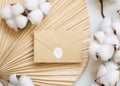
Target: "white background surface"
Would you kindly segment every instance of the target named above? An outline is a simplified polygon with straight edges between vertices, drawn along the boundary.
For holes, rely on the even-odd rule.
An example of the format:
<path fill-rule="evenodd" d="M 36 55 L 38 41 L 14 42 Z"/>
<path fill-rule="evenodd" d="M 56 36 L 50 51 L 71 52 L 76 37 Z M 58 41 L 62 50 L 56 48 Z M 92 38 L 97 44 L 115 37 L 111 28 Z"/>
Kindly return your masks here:
<path fill-rule="evenodd" d="M 91 32 L 92 34 L 96 32 L 97 31 L 98 31 L 100 24 L 100 23 L 102 19 L 100 12 L 100 5 L 99 0 L 86 0 L 87 5 L 90 19 L 91 25 Z M 96 62 L 90 58 L 87 66 L 83 73 L 80 77 L 76 82 L 74 85 L 75 86 L 91 86 L 91 84 L 94 80 L 97 72 L 97 69 L 100 63 Z M 116 12 L 116 11 L 120 9 L 120 0 L 112 0 L 116 2 L 115 3 L 111 2 L 108 1 L 110 0 L 103 0 L 104 2 L 104 12 L 105 16 L 113 16 Z"/>

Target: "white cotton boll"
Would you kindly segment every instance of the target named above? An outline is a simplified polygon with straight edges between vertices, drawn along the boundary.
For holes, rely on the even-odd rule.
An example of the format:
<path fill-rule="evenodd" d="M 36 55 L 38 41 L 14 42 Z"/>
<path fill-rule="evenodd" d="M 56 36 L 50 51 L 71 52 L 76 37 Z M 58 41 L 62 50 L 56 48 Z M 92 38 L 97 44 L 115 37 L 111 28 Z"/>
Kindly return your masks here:
<path fill-rule="evenodd" d="M 43 4 L 40 6 L 40 8 L 43 13 L 43 14 L 48 15 L 50 11 L 51 7 L 51 3 L 47 2 Z"/>
<path fill-rule="evenodd" d="M 100 80 L 100 84 L 103 84 L 103 86 L 110 86 L 106 76 L 104 76 L 99 79 Z"/>
<path fill-rule="evenodd" d="M 105 75 L 106 73 L 107 75 L 107 70 L 105 66 L 106 65 L 100 65 L 100 67 L 98 69 L 97 78 L 99 78 Z"/>
<path fill-rule="evenodd" d="M 28 18 L 32 24 L 36 25 L 40 23 L 42 21 L 43 17 L 43 16 L 42 12 L 38 9 L 34 10 L 32 12 L 28 14 Z"/>
<path fill-rule="evenodd" d="M 18 3 L 16 4 L 12 6 L 11 5 L 11 10 L 14 16 L 17 16 L 23 13 L 25 9 L 24 8 L 21 4 Z"/>
<path fill-rule="evenodd" d="M 29 10 L 33 10 L 37 8 L 38 8 L 38 4 L 39 4 L 38 0 L 24 0 L 23 4 L 25 8 Z"/>
<path fill-rule="evenodd" d="M 107 35 L 105 36 L 110 36 L 114 35 L 114 30 L 110 27 L 108 27 L 101 30 Z"/>
<path fill-rule="evenodd" d="M 23 16 L 24 15 L 20 15 L 16 17 L 15 16 L 15 21 L 18 28 L 22 29 L 25 28 L 28 22 L 28 21 L 27 17 Z"/>
<path fill-rule="evenodd" d="M 18 29 L 16 25 L 14 20 L 12 19 L 8 20 L 6 20 L 6 22 L 8 26 L 9 27 L 15 30 L 16 31 L 18 31 Z"/>
<path fill-rule="evenodd" d="M 92 86 L 101 86 L 96 83 L 92 83 Z"/>
<path fill-rule="evenodd" d="M 105 42 L 106 44 L 110 44 L 114 45 L 115 49 L 118 49 L 120 45 L 118 38 L 116 35 L 112 35 L 107 37 L 106 36 Z"/>
<path fill-rule="evenodd" d="M 107 70 L 111 72 L 112 71 L 118 70 L 118 65 L 115 63 L 111 61 L 109 61 L 105 63 L 105 66 Z"/>
<path fill-rule="evenodd" d="M 19 80 L 19 86 L 34 86 L 33 82 L 32 81 L 28 76 L 24 75 L 22 75 Z"/>
<path fill-rule="evenodd" d="M 120 21 L 118 22 L 113 22 L 112 27 L 115 31 L 118 37 L 119 35 L 120 37 Z"/>
<path fill-rule="evenodd" d="M 116 63 L 120 63 L 120 50 L 117 50 L 114 55 L 113 59 Z"/>
<path fill-rule="evenodd" d="M 90 44 L 89 49 L 90 56 L 95 60 L 99 59 L 97 57 L 96 59 L 96 54 L 97 50 L 100 46 L 100 44 L 98 42 L 94 41 L 93 40 Z"/>
<path fill-rule="evenodd" d="M 3 8 L 0 14 L 3 19 L 8 20 L 6 19 L 11 19 L 12 17 L 11 7 L 9 6 L 7 6 Z"/>
<path fill-rule="evenodd" d="M 117 70 L 115 71 L 114 71 L 107 73 L 107 79 L 110 84 L 110 86 L 116 86 L 116 84 L 119 79 L 119 71 Z"/>
<path fill-rule="evenodd" d="M 119 15 L 114 15 L 114 17 L 112 19 L 112 23 L 119 22 L 120 22 L 119 17 Z"/>
<path fill-rule="evenodd" d="M 102 20 L 101 29 L 103 29 L 109 27 L 111 27 L 112 21 L 111 17 L 108 17 L 104 18 L 103 22 Z"/>
<path fill-rule="evenodd" d="M 45 3 L 47 1 L 45 0 L 37 0 L 39 1 L 39 5 L 41 5 Z"/>
<path fill-rule="evenodd" d="M 4 86 L 2 82 L 0 82 L 0 86 Z"/>
<path fill-rule="evenodd" d="M 18 81 L 17 74 L 11 74 L 9 78 L 9 82 L 12 84 L 17 85 L 18 83 Z"/>
<path fill-rule="evenodd" d="M 113 46 L 108 44 L 103 44 L 105 45 L 101 45 L 97 52 L 98 54 L 98 55 L 102 61 L 107 61 L 112 58 L 114 51 L 114 47 Z"/>
<path fill-rule="evenodd" d="M 96 39 L 99 43 L 103 44 L 106 37 L 105 33 L 103 31 L 99 31 L 95 34 L 94 35 L 95 41 Z"/>

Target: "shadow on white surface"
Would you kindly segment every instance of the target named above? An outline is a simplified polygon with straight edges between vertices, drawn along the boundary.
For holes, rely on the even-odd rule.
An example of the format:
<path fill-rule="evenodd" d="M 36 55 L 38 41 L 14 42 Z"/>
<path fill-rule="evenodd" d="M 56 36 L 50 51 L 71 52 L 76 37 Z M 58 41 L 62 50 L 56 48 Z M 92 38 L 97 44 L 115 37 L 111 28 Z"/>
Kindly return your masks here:
<path fill-rule="evenodd" d="M 91 84 L 94 80 L 97 72 L 98 67 L 100 64 L 100 62 L 97 62 L 93 60 L 90 58 L 89 57 L 89 61 L 87 65 L 87 66 L 82 74 L 79 79 L 75 82 L 74 86 L 91 86 Z M 100 5 L 99 0 L 86 0 L 87 5 L 88 9 L 89 16 L 91 27 L 91 34 L 93 34 L 97 31 L 99 30 L 100 23 L 102 19 L 100 11 Z M 108 0 L 103 0 L 104 2 L 104 12 L 105 16 L 114 16 L 114 15 L 117 11 L 118 10 L 120 9 L 120 0 L 116 0 L 116 2 L 114 3 L 108 2 Z M 119 84 L 118 86 L 120 86 Z"/>

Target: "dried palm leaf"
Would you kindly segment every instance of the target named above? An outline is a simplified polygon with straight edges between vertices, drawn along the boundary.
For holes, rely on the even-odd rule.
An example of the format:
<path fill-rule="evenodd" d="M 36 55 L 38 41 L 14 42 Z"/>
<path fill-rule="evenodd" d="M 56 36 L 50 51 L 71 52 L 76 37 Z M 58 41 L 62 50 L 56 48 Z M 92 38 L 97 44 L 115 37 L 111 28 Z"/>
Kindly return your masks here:
<path fill-rule="evenodd" d="M 87 10 L 84 0 L 50 0 L 52 4 L 52 9 L 50 15 L 46 16 L 42 23 L 37 26 L 33 26 L 30 24 L 29 23 L 25 29 L 18 32 L 15 32 L 9 28 L 7 26 L 4 21 L 0 19 L 0 78 L 4 80 L 8 80 L 8 76 L 12 73 L 26 74 L 26 75 L 30 76 L 35 84 L 35 86 L 71 86 L 73 83 L 79 76 L 83 70 L 88 59 L 88 52 L 89 36 L 90 31 L 89 28 L 89 24 Z M 83 32 L 79 35 L 82 36 L 83 42 L 83 49 L 82 51 L 84 55 L 82 56 L 83 60 L 81 64 L 77 63 L 61 64 L 44 64 L 46 63 L 38 64 L 34 63 L 33 60 L 34 55 L 33 54 L 33 32 L 38 29 L 41 30 L 57 30 L 55 29 L 63 30 L 61 29 L 67 30 L 82 30 L 78 27 L 83 27 L 82 31 Z M 18 2 L 22 2 L 22 0 L 0 0 L 0 8 L 1 10 L 4 6 L 9 4 Z"/>

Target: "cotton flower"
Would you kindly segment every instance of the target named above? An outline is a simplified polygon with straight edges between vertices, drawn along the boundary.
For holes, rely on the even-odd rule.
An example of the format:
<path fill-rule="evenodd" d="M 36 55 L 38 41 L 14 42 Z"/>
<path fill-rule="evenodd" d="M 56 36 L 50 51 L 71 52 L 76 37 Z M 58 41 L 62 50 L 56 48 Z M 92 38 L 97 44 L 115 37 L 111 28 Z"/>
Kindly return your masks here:
<path fill-rule="evenodd" d="M 32 81 L 29 77 L 25 75 L 21 75 L 19 79 L 19 84 L 17 85 L 22 86 L 34 86 L 33 82 Z"/>
<path fill-rule="evenodd" d="M 106 73 L 107 75 L 107 70 L 105 66 L 106 65 L 100 65 L 99 69 L 98 70 L 97 76 L 98 78 L 104 76 Z"/>
<path fill-rule="evenodd" d="M 105 36 L 109 36 L 116 35 L 114 33 L 114 29 L 113 31 L 112 27 L 108 27 L 101 30 L 107 35 Z"/>
<path fill-rule="evenodd" d="M 24 0 L 23 4 L 25 8 L 29 10 L 29 11 L 34 10 L 38 8 L 39 2 L 38 0 Z"/>
<path fill-rule="evenodd" d="M 119 70 L 115 70 L 117 71 L 114 71 L 107 73 L 107 79 L 110 85 L 111 86 L 115 86 L 117 82 L 119 79 Z"/>
<path fill-rule="evenodd" d="M 24 0 L 23 5 L 19 3 L 13 4 L 9 6 L 7 6 L 1 10 L 3 11 L 0 12 L 0 16 L 4 19 L 8 26 L 9 27 L 12 29 L 16 30 L 14 31 L 19 31 L 19 29 L 24 29 L 27 25 L 29 21 L 33 24 L 36 25 L 38 24 L 43 20 L 44 14 L 47 15 L 49 14 L 51 8 L 51 4 L 50 2 L 46 2 L 46 0 Z"/>
<path fill-rule="evenodd" d="M 98 57 L 103 61 L 107 61 L 112 58 L 114 51 L 114 46 L 107 44 L 103 44 L 105 45 L 101 45 L 97 51 Z"/>
<path fill-rule="evenodd" d="M 51 8 L 51 4 L 48 2 L 45 3 L 41 5 L 40 6 L 40 10 L 44 13 L 42 14 L 48 15 Z"/>
<path fill-rule="evenodd" d="M 25 9 L 21 4 L 17 3 L 15 4 L 14 4 L 10 6 L 8 6 L 4 8 L 3 9 L 1 12 L 1 16 L 6 22 L 6 23 L 8 26 L 9 27 L 15 30 L 15 31 L 19 31 L 17 30 L 25 28 L 28 22 L 28 18 L 25 16 L 23 14 L 25 10 Z"/>
<path fill-rule="evenodd" d="M 19 29 L 21 29 L 25 28 L 28 22 L 28 21 L 27 17 L 23 16 L 24 15 L 20 15 L 16 17 L 15 16 L 15 20 L 14 18 L 16 24 Z"/>
<path fill-rule="evenodd" d="M 97 50 L 99 49 L 100 45 L 99 43 L 95 41 L 91 41 L 89 48 L 90 55 L 93 59 L 97 60 L 98 59 L 97 54 Z"/>
<path fill-rule="evenodd" d="M 11 9 L 11 6 L 7 6 L 5 7 L 4 7 L 0 13 L 0 15 L 3 19 L 8 20 L 6 19 L 11 19 L 13 17 Z"/>
<path fill-rule="evenodd" d="M 17 25 L 16 25 L 14 20 L 12 19 L 8 19 L 10 20 L 6 20 L 6 22 L 8 26 L 9 27 L 15 30 L 16 31 L 18 31 L 18 29 Z"/>
<path fill-rule="evenodd" d="M 113 59 L 115 62 L 120 64 L 120 50 L 116 50 L 115 54 L 114 55 Z"/>
<path fill-rule="evenodd" d="M 41 5 L 45 3 L 47 1 L 45 0 L 37 0 L 39 1 L 39 5 Z"/>
<path fill-rule="evenodd" d="M 13 16 L 17 16 L 23 13 L 24 13 L 25 9 L 21 4 L 17 3 L 18 4 L 13 4 L 15 5 L 11 6 L 11 11 L 13 15 Z"/>
<path fill-rule="evenodd" d="M 11 74 L 9 78 L 9 83 L 7 83 L 11 86 L 34 86 L 33 82 L 32 81 L 29 77 L 25 75 L 15 74 Z"/>
<path fill-rule="evenodd" d="M 99 69 L 98 67 L 97 79 L 96 80 L 95 79 L 96 83 L 100 84 L 100 86 L 103 86 L 101 85 L 105 86 L 109 86 L 109 82 L 107 80 L 106 75 L 108 72 L 105 66 L 106 65 L 100 65 Z"/>
<path fill-rule="evenodd" d="M 116 84 L 119 79 L 120 72 L 119 72 L 117 64 L 111 61 L 106 62 L 105 64 L 100 66 L 98 70 L 97 79 L 95 81 L 97 82 L 95 83 L 102 84 L 105 86 L 116 86 Z"/>
<path fill-rule="evenodd" d="M 18 78 L 21 76 L 17 74 L 11 74 L 9 78 L 9 82 L 14 85 L 17 85 L 19 81 L 18 82 Z"/>
<path fill-rule="evenodd" d="M 112 35 L 107 37 L 106 36 L 105 43 L 108 44 L 114 45 L 115 49 L 118 49 L 120 46 L 120 44 L 117 36 L 116 35 Z"/>
<path fill-rule="evenodd" d="M 119 30 L 120 26 L 120 20 L 117 18 L 115 18 L 112 24 L 112 27 L 116 33 L 117 36 L 120 36 L 120 28 Z"/>
<path fill-rule="evenodd" d="M 105 17 L 101 24 L 101 30 L 105 29 L 106 28 L 111 27 L 112 21 L 111 17 Z"/>
<path fill-rule="evenodd" d="M 105 66 L 108 71 L 114 71 L 119 69 L 117 68 L 119 68 L 117 64 L 111 61 L 109 61 L 105 63 Z"/>
<path fill-rule="evenodd" d="M 99 31 L 95 34 L 94 35 L 95 40 L 96 40 L 101 44 L 103 44 L 105 40 L 106 36 L 104 32 L 103 31 Z"/>
<path fill-rule="evenodd" d="M 112 18 L 110 17 L 106 17 L 106 19 L 105 17 L 103 21 L 102 21 L 100 30 L 104 32 L 106 32 L 104 33 L 108 36 L 114 35 L 114 30 L 112 28 Z"/>
<path fill-rule="evenodd" d="M 43 18 L 43 14 L 42 13 L 39 9 L 36 9 L 32 11 L 28 14 L 28 19 L 29 19 L 31 23 L 36 25 L 40 23 L 41 22 Z"/>
<path fill-rule="evenodd" d="M 101 85 L 99 86 L 110 86 L 106 76 L 103 76 L 96 80 L 97 83 Z"/>
<path fill-rule="evenodd" d="M 36 0 L 28 1 L 30 0 L 25 0 L 24 3 L 25 8 L 31 12 L 28 12 L 27 16 L 31 23 L 35 25 L 39 24 L 43 19 L 44 15 L 42 14 L 48 15 L 51 8 L 51 6 L 50 2 L 46 2 L 46 0 Z M 29 2 L 30 2 L 30 3 L 29 4 Z M 27 4 L 27 5 L 26 6 L 26 4 Z"/>
<path fill-rule="evenodd" d="M 118 70 L 110 72 L 106 75 L 107 79 L 108 83 L 109 81 L 110 86 L 116 86 L 117 82 L 119 79 L 119 75 L 120 75 Z"/>

